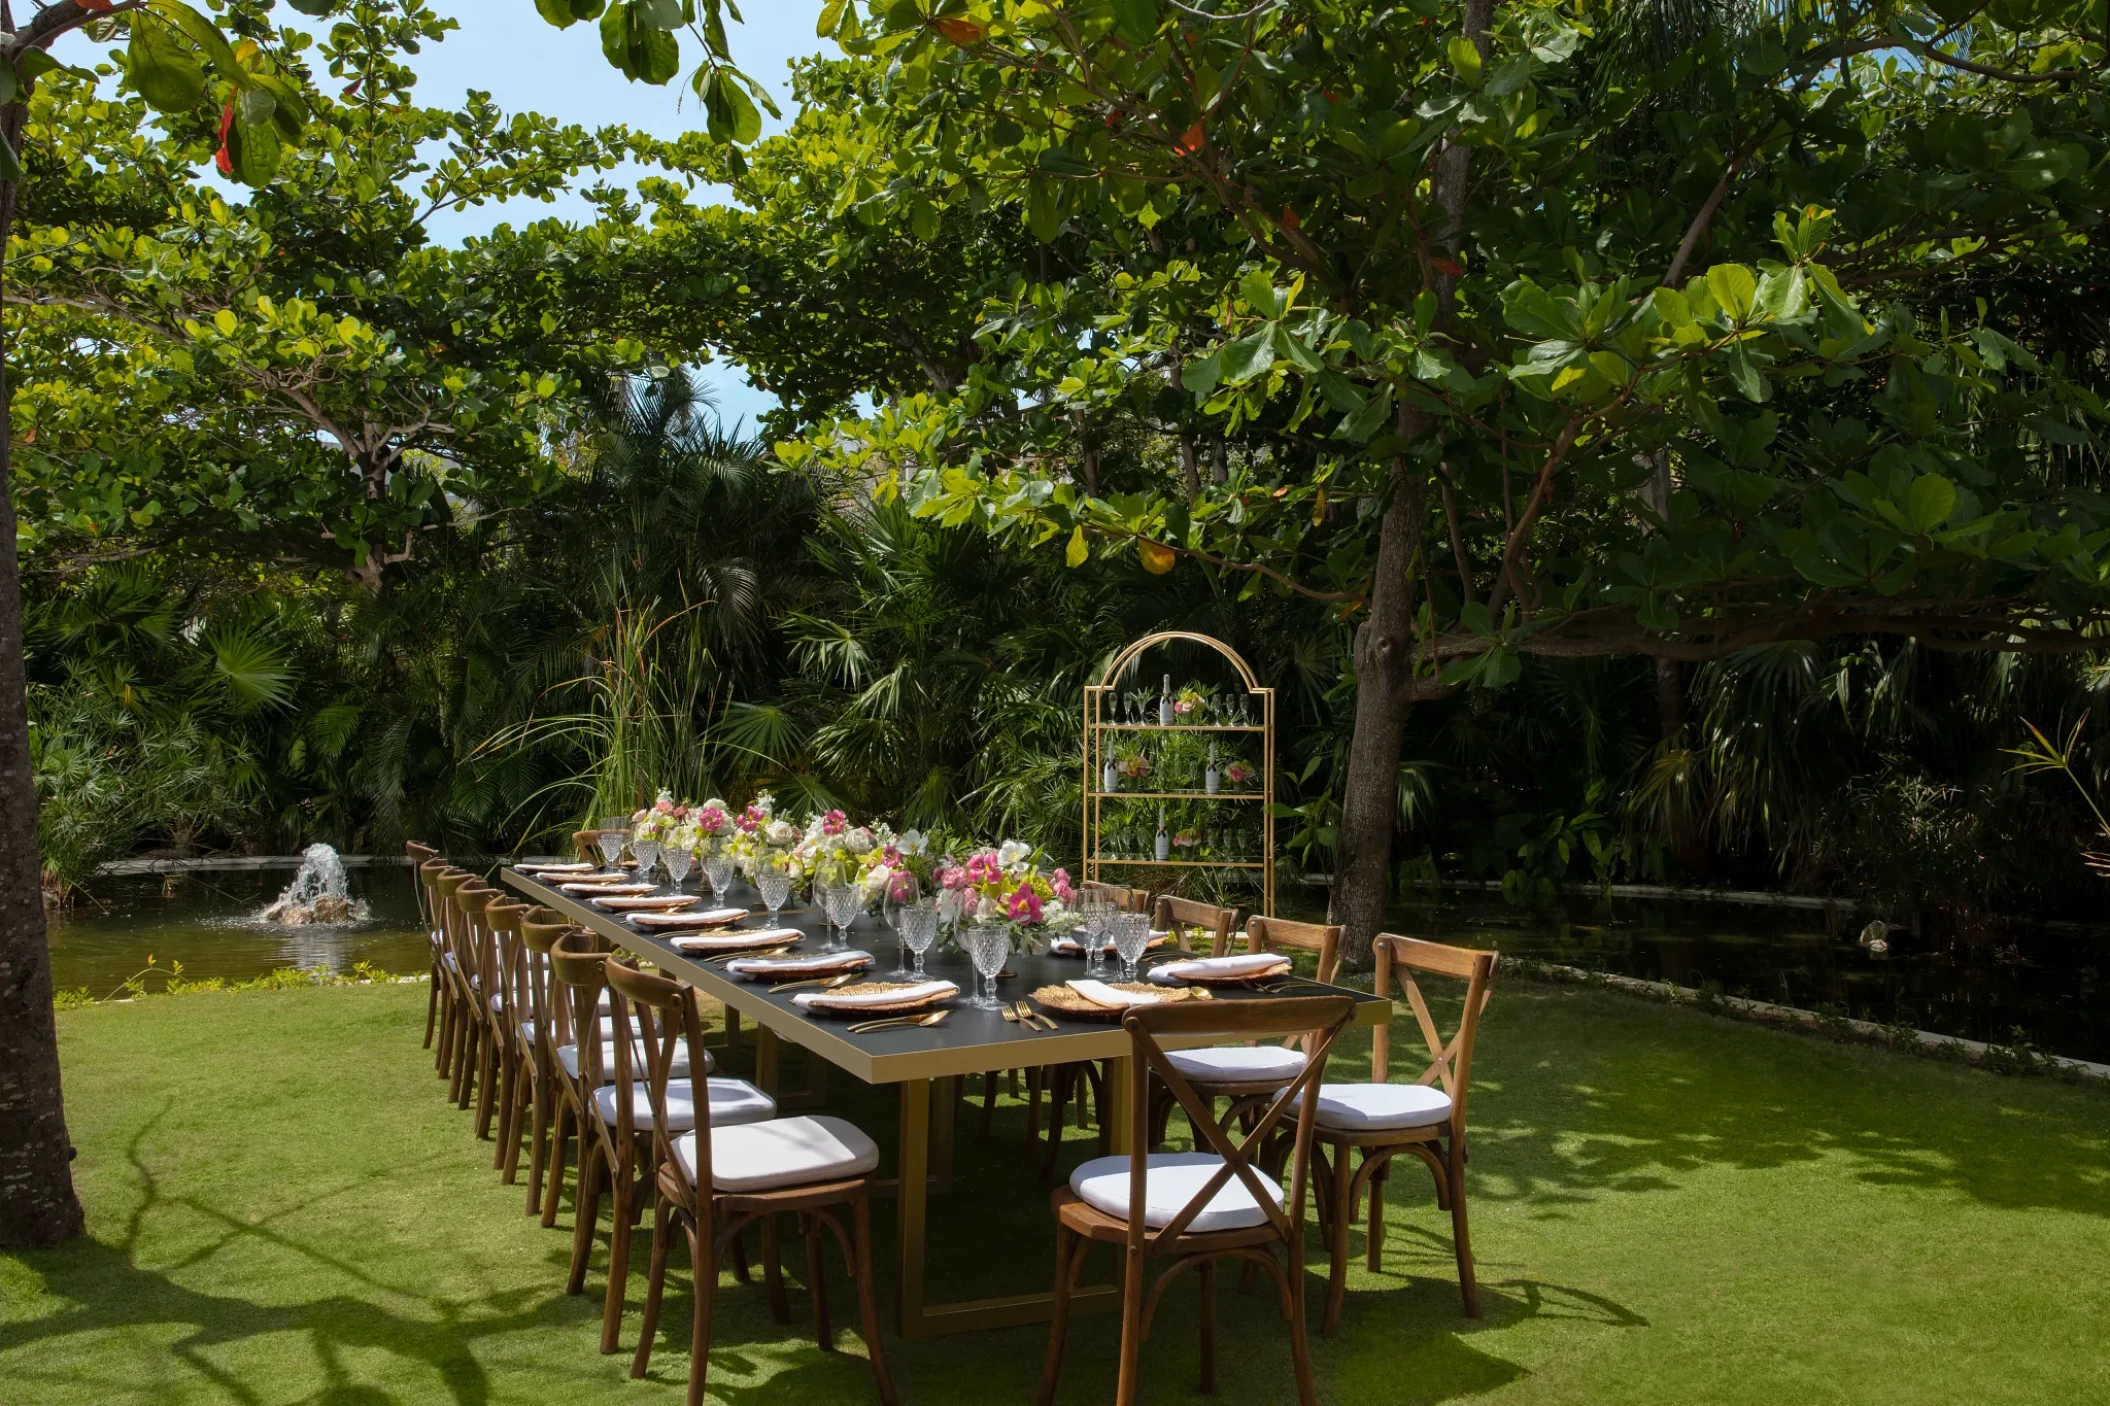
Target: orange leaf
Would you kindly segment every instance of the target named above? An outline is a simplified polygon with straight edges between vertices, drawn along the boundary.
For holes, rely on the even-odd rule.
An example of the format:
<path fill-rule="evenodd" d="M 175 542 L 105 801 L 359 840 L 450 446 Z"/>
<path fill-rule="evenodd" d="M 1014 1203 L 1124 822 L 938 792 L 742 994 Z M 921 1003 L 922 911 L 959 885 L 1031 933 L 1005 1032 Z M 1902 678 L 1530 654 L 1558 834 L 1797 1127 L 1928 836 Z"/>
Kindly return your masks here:
<path fill-rule="evenodd" d="M 230 102 L 224 106 L 222 119 L 219 129 L 219 145 L 214 158 L 216 167 L 223 176 L 232 177 L 234 173 L 231 155 L 227 144 L 228 136 L 234 121 L 234 105 Z"/>
<path fill-rule="evenodd" d="M 954 17 L 935 19 L 933 24 L 943 37 L 956 46 L 964 47 L 980 42 L 985 32 L 982 26 L 970 20 Z"/>
<path fill-rule="evenodd" d="M 1176 556 L 1172 549 L 1147 539 L 1137 538 L 1139 556 L 1144 569 L 1152 574 L 1167 574 L 1175 564 Z"/>
<path fill-rule="evenodd" d="M 1300 229 L 1301 225 L 1301 218 L 1294 208 L 1285 207 L 1282 213 L 1281 224 L 1286 228 L 1293 231 Z"/>
<path fill-rule="evenodd" d="M 94 13 L 107 13 L 114 8 L 115 0 L 75 0 L 79 8 Z"/>
<path fill-rule="evenodd" d="M 1192 155 L 1200 151 L 1206 144 L 1206 133 L 1202 123 L 1198 120 L 1186 130 L 1175 144 L 1174 150 L 1181 155 Z"/>
<path fill-rule="evenodd" d="M 1452 277 L 1461 277 L 1465 270 L 1462 264 L 1452 259 L 1445 257 L 1438 257 L 1431 260 L 1431 266 L 1438 273 Z"/>

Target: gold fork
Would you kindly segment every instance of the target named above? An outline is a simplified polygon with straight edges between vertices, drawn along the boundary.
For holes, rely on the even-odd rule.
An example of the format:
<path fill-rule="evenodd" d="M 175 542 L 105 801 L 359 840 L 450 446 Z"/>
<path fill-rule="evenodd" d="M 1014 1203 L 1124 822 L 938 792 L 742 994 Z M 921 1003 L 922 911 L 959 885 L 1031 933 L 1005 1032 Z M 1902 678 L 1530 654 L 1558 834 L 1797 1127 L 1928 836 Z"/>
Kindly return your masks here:
<path fill-rule="evenodd" d="M 933 1027 L 943 1022 L 949 1013 L 946 1009 L 925 1015 L 909 1017 L 898 1017 L 855 1024 L 846 1027 L 847 1033 L 857 1034 L 898 1027 Z"/>
<path fill-rule="evenodd" d="M 1036 1010 L 1023 1000 L 1018 1000 L 1012 1007 L 1007 1009 L 1007 1016 L 1012 1011 L 1016 1012 L 1015 1019 L 1030 1030 L 1039 1028 L 1034 1022 L 1043 1022 L 1048 1030 L 1054 1030 L 1058 1028 L 1052 1020 Z"/>
<path fill-rule="evenodd" d="M 770 994 L 810 986 L 816 986 L 829 989 L 848 984 L 857 978 L 858 973 L 847 973 L 842 975 L 802 979 L 771 986 L 766 990 Z"/>

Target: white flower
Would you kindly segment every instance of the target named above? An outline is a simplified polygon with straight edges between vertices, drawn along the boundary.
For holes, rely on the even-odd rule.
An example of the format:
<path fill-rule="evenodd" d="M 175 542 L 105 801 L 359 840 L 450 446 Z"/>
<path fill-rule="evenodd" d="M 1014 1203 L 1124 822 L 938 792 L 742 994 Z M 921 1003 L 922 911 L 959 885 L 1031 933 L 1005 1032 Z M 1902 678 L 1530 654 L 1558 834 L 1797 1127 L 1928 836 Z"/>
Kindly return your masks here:
<path fill-rule="evenodd" d="M 786 820 L 773 820 L 764 828 L 764 834 L 769 843 L 776 846 L 789 846 L 801 839 L 801 833 L 798 827 Z"/>
<path fill-rule="evenodd" d="M 704 810 L 717 809 L 730 814 L 734 811 L 722 798 L 714 797 L 703 802 L 698 809 Z"/>
<path fill-rule="evenodd" d="M 861 826 L 848 830 L 842 838 L 844 850 L 853 854 L 865 854 L 876 848 L 873 834 L 870 829 Z"/>
<path fill-rule="evenodd" d="M 994 921 L 1004 921 L 1005 915 L 1001 902 L 993 895 L 984 893 L 980 898 L 975 914 L 976 920 L 985 922 Z"/>
<path fill-rule="evenodd" d="M 928 848 L 927 838 L 918 830 L 910 829 L 899 837 L 897 847 L 906 856 L 920 856 L 926 853 Z"/>
<path fill-rule="evenodd" d="M 998 851 L 999 864 L 1007 873 L 1026 860 L 1032 854 L 1032 847 L 1016 840 L 1007 840 L 1000 845 Z"/>

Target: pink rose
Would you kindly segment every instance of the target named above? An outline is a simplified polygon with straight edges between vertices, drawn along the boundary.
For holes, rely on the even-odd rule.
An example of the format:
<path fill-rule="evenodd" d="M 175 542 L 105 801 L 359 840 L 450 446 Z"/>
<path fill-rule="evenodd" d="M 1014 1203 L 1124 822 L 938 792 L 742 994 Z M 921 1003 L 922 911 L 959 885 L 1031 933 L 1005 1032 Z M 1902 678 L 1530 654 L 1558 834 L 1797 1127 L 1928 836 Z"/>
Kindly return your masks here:
<path fill-rule="evenodd" d="M 971 886 L 971 881 L 965 869 L 957 866 L 950 866 L 939 869 L 937 876 L 938 881 L 943 888 L 956 892 L 964 890 Z"/>
<path fill-rule="evenodd" d="M 1065 868 L 1058 867 L 1051 875 L 1050 882 L 1056 898 L 1067 906 L 1074 901 L 1075 893 L 1072 881 Z"/>

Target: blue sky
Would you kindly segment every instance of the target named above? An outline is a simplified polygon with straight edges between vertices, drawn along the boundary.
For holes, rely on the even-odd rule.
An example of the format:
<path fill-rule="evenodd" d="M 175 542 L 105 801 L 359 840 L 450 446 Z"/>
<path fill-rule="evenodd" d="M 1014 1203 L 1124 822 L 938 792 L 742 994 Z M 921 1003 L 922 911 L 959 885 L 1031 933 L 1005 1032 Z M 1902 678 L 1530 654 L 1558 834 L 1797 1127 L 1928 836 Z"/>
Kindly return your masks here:
<path fill-rule="evenodd" d="M 468 88 L 486 91 L 507 111 L 535 110 L 558 119 L 591 127 L 614 123 L 666 137 L 702 127 L 700 106 L 685 84 L 696 42 L 684 35 L 684 74 L 664 88 L 628 82 L 608 64 L 600 51 L 597 26 L 585 21 L 560 31 L 541 20 L 530 0 L 434 0 L 434 9 L 459 21 L 460 30 L 411 60 L 420 77 L 417 96 L 427 105 L 453 105 Z M 789 116 L 789 60 L 834 48 L 814 34 L 822 0 L 749 0 L 741 8 L 745 23 L 728 26 L 736 61 L 742 69 L 770 87 Z M 575 194 L 552 205 L 531 201 L 453 212 L 433 224 L 436 237 L 451 243 L 504 222 L 519 224 L 553 215 L 586 219 L 592 212 Z M 704 369 L 728 422 L 744 417 L 749 426 L 775 399 L 748 386 L 731 367 L 713 365 Z M 639 172 L 616 172 L 615 180 L 628 182 Z M 765 131 L 776 127 L 765 115 Z"/>

